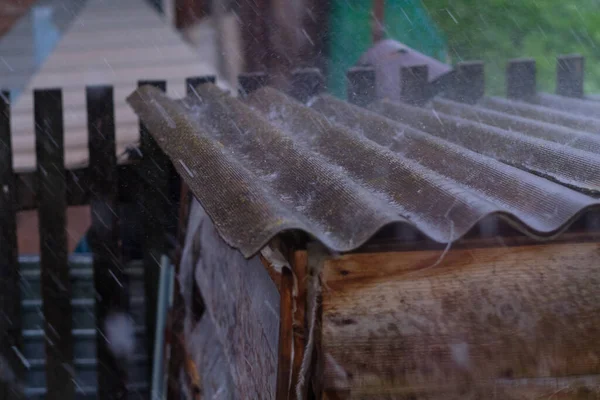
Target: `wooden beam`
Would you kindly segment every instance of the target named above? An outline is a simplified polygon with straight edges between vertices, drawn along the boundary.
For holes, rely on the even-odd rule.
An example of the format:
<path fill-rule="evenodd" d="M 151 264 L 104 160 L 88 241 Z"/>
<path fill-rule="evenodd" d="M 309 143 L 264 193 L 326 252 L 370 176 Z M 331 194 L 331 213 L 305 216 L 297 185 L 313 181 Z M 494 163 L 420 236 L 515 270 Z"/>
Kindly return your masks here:
<path fill-rule="evenodd" d="M 385 38 L 385 19 L 384 21 L 385 13 L 385 0 L 372 0 L 372 40 L 374 44 L 381 40 Z"/>
<path fill-rule="evenodd" d="M 66 204 L 66 190 L 64 164 L 62 95 L 60 90 L 34 90 L 34 109 L 36 144 L 39 207 L 38 212 L 39 218 L 41 280 L 45 335 L 47 400 L 65 400 L 74 399 L 75 393 L 73 374 L 73 347 L 71 297 L 71 285 L 67 260 Z"/>
<path fill-rule="evenodd" d="M 323 382 L 335 382 L 340 369 L 348 374 L 353 396 L 393 393 L 422 398 L 464 398 L 470 394 L 492 399 L 494 388 L 507 384 L 506 380 L 535 379 L 561 380 L 567 376 L 600 375 L 600 345 L 596 338 L 597 316 L 600 309 L 600 295 L 595 288 L 600 280 L 598 243 L 569 243 L 514 247 L 379 253 L 350 254 L 326 261 L 323 271 L 323 304 L 322 353 L 330 357 L 338 368 L 328 368 Z M 498 398 L 524 399 L 523 390 L 516 390 L 516 397 L 508 397 L 509 390 L 504 388 Z M 582 385 L 582 389 L 597 394 L 597 386 Z M 330 383 L 326 390 L 337 390 Z M 574 387 L 553 389 L 570 391 Z"/>
<path fill-rule="evenodd" d="M 12 165 L 10 118 L 10 92 L 0 92 L 0 99 L 0 356 L 7 365 L 3 368 L 9 368 L 15 376 L 12 382 L 4 379 L 0 379 L 0 399 L 15 400 L 22 397 L 16 384 L 23 376 L 24 368 L 17 354 L 22 350 L 21 299 L 17 241 L 15 177 Z"/>
<path fill-rule="evenodd" d="M 371 67 L 352 67 L 347 72 L 347 100 L 351 103 L 360 106 L 365 106 L 376 100 L 376 77 L 374 69 Z"/>
<path fill-rule="evenodd" d="M 101 333 L 105 328 L 105 321 L 111 312 L 124 312 L 128 310 L 128 298 L 126 277 L 122 266 L 119 242 L 119 224 L 117 211 L 118 189 L 116 152 L 113 91 L 111 86 L 86 87 L 86 98 L 88 121 L 90 165 L 89 184 L 91 188 L 91 214 L 92 224 L 89 234 L 90 245 L 93 253 L 94 285 L 97 294 L 95 305 L 97 326 Z M 127 370 L 123 365 L 123 360 L 119 360 L 111 351 L 106 336 L 102 334 L 96 337 L 98 365 L 98 399 L 120 399 L 127 397 Z"/>
<path fill-rule="evenodd" d="M 143 188 L 143 194 L 140 198 L 140 205 L 143 211 L 144 219 L 144 283 L 146 311 L 147 353 L 151 359 L 153 353 L 156 321 L 158 288 L 160 273 L 160 259 L 162 255 L 167 255 L 168 249 L 167 243 L 168 223 L 171 219 L 171 200 L 169 179 L 171 175 L 172 164 L 140 120 L 140 147 L 142 154 L 141 168 L 147 173 Z M 150 84 L 166 92 L 166 81 L 140 81 L 138 86 Z"/>
<path fill-rule="evenodd" d="M 293 336 L 293 324 L 294 320 L 293 305 L 293 297 L 294 277 L 290 268 L 284 267 L 281 272 L 280 303 L 279 334 L 279 344 L 277 374 L 276 400 L 287 400 L 290 389 L 292 370 Z"/>

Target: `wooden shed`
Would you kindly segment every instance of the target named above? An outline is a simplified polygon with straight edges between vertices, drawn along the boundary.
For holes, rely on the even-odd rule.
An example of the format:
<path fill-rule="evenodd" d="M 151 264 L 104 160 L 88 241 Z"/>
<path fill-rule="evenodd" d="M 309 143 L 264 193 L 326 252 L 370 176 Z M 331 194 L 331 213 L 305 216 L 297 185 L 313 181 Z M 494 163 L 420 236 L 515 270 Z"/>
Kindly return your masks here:
<path fill-rule="evenodd" d="M 591 399 L 600 397 L 600 346 L 597 339 L 600 292 L 595 288 L 600 277 L 597 214 L 600 174 L 600 104 L 584 97 L 579 88 L 584 60 L 579 57 L 558 58 L 558 95 L 535 92 L 535 63 L 519 59 L 508 64 L 508 99 L 483 96 L 483 64 L 469 62 L 456 67 L 444 89 L 421 89 L 431 95 L 420 105 L 375 98 L 375 72 L 368 67 L 348 71 L 348 102 L 320 93 L 322 79 L 316 70 L 295 71 L 288 95 L 260 84 L 259 75 L 243 78 L 244 97 L 234 98 L 209 84 L 197 86 L 189 96 L 178 101 L 151 87 L 142 87 L 127 99 L 184 181 L 192 203 L 182 202 L 182 219 L 186 220 L 172 335 L 182 339 L 173 350 L 171 389 L 206 398 L 455 399 Z M 400 69 L 402 83 L 420 75 L 410 69 Z M 430 85 L 422 79 L 410 85 Z"/>

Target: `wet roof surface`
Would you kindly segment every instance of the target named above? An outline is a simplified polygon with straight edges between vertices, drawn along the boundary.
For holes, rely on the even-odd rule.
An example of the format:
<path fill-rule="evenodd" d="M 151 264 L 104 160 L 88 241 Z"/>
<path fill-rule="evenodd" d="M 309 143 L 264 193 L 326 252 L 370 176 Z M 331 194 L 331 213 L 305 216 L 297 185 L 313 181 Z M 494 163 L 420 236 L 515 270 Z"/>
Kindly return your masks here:
<path fill-rule="evenodd" d="M 198 87 L 195 94 L 182 100 L 173 100 L 155 88 L 145 87 L 137 90 L 128 100 L 211 217 L 224 240 L 247 256 L 256 253 L 276 234 L 289 230 L 304 230 L 334 251 L 350 251 L 359 247 L 386 225 L 399 222 L 409 223 L 434 241 L 445 243 L 459 239 L 486 215 L 497 214 L 528 235 L 547 239 L 558 234 L 587 209 L 600 203 L 595 197 L 600 193 L 600 139 L 592 128 L 600 121 L 589 117 L 585 129 L 523 117 L 520 107 L 536 107 L 546 112 L 542 120 L 555 113 L 552 104 L 536 105 L 506 101 L 503 107 L 497 106 L 503 99 L 486 98 L 474 106 L 437 98 L 426 109 L 386 100 L 375 101 L 366 110 L 326 95 L 315 97 L 303 104 L 271 88 L 258 89 L 243 100 L 229 96 L 212 85 L 206 84 Z M 555 112 L 576 116 L 573 110 L 565 108 Z M 600 103 L 580 100 L 588 107 L 600 107 Z"/>

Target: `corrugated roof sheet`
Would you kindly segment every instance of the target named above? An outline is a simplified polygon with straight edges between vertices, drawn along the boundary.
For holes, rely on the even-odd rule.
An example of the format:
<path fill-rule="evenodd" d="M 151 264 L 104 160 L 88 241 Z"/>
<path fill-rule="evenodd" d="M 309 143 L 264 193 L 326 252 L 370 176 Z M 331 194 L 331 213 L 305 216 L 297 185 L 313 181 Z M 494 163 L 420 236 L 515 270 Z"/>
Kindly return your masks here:
<path fill-rule="evenodd" d="M 271 88 L 258 89 L 244 100 L 231 97 L 212 85 L 201 85 L 193 96 L 180 100 L 173 100 L 154 88 L 144 86 L 127 99 L 182 175 L 187 176 L 191 189 L 211 217 L 224 240 L 247 256 L 254 254 L 275 235 L 286 230 L 304 230 L 335 251 L 350 251 L 360 246 L 384 226 L 396 222 L 410 223 L 433 240 L 444 243 L 460 238 L 485 216 L 496 213 L 527 234 L 539 237 L 553 237 L 563 230 L 586 209 L 599 203 L 592 195 L 600 194 L 600 141 L 593 135 L 555 126 L 553 130 L 534 129 L 538 121 L 444 100 L 435 100 L 434 110 L 381 100 L 364 109 L 325 95 L 313 98 L 305 105 Z"/>

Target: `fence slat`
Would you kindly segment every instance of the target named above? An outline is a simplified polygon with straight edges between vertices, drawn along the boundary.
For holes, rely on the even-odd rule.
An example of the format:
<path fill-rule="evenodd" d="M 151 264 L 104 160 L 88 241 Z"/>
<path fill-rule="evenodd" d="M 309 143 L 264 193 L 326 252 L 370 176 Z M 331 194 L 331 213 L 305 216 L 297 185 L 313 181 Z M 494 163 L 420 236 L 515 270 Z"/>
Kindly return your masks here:
<path fill-rule="evenodd" d="M 10 119 L 10 92 L 1 92 L 0 97 L 0 357 L 4 358 L 15 375 L 15 379 L 21 379 L 23 372 L 22 364 L 18 358 L 16 351 L 22 349 L 21 324 L 20 287 L 17 242 L 15 178 L 12 163 Z M 9 382 L 0 379 L 0 398 L 10 400 L 21 398 L 15 387 Z"/>
<path fill-rule="evenodd" d="M 196 86 L 206 83 L 210 83 L 215 84 L 217 79 L 213 76 L 202 76 L 200 77 L 190 77 L 186 79 L 186 95 L 190 96 L 190 94 L 194 93 Z"/>
<path fill-rule="evenodd" d="M 515 59 L 508 62 L 506 72 L 506 94 L 507 98 L 527 101 L 533 98 L 537 94 L 536 83 L 536 64 L 534 59 Z"/>
<path fill-rule="evenodd" d="M 365 106 L 374 101 L 376 97 L 376 77 L 374 69 L 370 67 L 355 67 L 349 69 L 347 72 L 347 98 L 350 103 L 360 106 Z"/>
<path fill-rule="evenodd" d="M 402 67 L 400 71 L 401 91 L 401 100 L 406 103 L 420 106 L 424 104 L 427 98 L 428 86 L 428 65 L 416 65 L 418 66 Z"/>
<path fill-rule="evenodd" d="M 144 259 L 144 280 L 146 312 L 147 352 L 149 359 L 152 359 L 154 344 L 156 320 L 158 288 L 160 273 L 160 259 L 162 255 L 167 253 L 167 236 L 169 228 L 170 216 L 173 212 L 171 208 L 171 189 L 169 181 L 172 166 L 169 159 L 162 151 L 144 125 L 140 121 L 140 148 L 143 156 L 140 167 L 146 177 L 143 186 L 143 194 L 140 199 L 144 217 L 144 241 L 143 245 Z M 166 81 L 140 81 L 138 85 L 152 85 L 166 92 Z"/>
<path fill-rule="evenodd" d="M 556 74 L 557 72 L 556 93 L 559 95 L 577 98 L 582 98 L 584 94 L 584 57 L 580 55 L 565 55 L 557 57 Z"/>
<path fill-rule="evenodd" d="M 463 103 L 474 104 L 484 96 L 485 86 L 485 82 L 484 63 L 481 61 L 466 61 L 457 64 L 455 73 L 451 89 L 446 94 L 447 98 Z"/>
<path fill-rule="evenodd" d="M 58 89 L 34 90 L 34 110 L 38 183 L 41 279 L 45 335 L 47 391 L 46 400 L 68 400 L 74 398 L 72 316 L 71 307 L 71 288 L 67 260 L 66 211 L 66 191 L 63 146 L 63 126 L 62 93 Z"/>
<path fill-rule="evenodd" d="M 91 195 L 90 201 L 92 226 L 89 235 L 90 244 L 93 253 L 94 285 L 96 292 L 96 314 L 97 328 L 104 332 L 106 318 L 112 312 L 124 312 L 128 310 L 127 284 L 120 257 L 118 213 L 118 184 L 116 150 L 113 91 L 111 86 L 86 87 L 86 95 L 90 159 L 89 164 L 89 183 Z M 98 380 L 98 399 L 124 399 L 127 395 L 127 371 L 122 362 L 110 350 L 107 337 L 103 334 L 96 337 L 98 366 L 97 370 Z"/>

